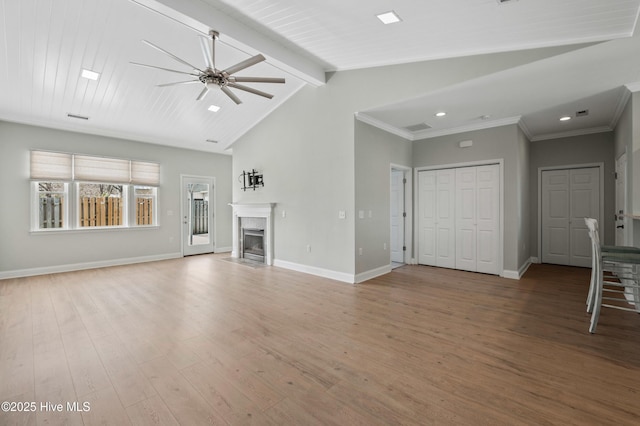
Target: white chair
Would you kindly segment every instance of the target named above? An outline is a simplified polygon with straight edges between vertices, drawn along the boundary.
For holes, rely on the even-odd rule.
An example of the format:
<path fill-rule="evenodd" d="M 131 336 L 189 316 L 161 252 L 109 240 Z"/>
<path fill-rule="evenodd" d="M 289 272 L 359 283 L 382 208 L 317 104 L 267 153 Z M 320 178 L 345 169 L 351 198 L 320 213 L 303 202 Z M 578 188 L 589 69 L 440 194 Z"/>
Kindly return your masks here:
<path fill-rule="evenodd" d="M 587 300 L 587 311 L 592 313 L 589 331 L 594 334 L 598 321 L 601 307 L 605 307 L 640 313 L 640 250 L 632 247 L 600 246 L 597 223 L 596 219 L 585 218 L 592 244 L 592 270 L 591 283 Z"/>

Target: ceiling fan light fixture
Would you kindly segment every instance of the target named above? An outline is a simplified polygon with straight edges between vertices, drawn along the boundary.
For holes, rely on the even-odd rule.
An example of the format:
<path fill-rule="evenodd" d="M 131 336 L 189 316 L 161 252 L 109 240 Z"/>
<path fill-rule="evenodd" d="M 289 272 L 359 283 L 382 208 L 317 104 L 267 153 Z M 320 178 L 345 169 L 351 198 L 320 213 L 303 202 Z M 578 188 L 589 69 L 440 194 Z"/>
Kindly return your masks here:
<path fill-rule="evenodd" d="M 559 119 L 561 121 L 567 121 L 571 120 L 572 117 L 570 116 L 564 116 Z"/>
<path fill-rule="evenodd" d="M 382 23 L 386 25 L 399 22 L 403 20 L 397 15 L 396 11 L 391 10 L 391 11 L 386 12 L 376 15 L 376 16 Z"/>

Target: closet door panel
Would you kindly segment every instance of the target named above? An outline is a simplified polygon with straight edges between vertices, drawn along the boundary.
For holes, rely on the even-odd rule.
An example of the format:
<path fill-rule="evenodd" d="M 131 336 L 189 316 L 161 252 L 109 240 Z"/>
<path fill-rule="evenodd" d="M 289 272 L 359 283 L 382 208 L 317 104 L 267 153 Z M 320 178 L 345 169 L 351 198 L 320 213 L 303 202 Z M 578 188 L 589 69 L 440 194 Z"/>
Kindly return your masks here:
<path fill-rule="evenodd" d="M 477 267 L 477 198 L 477 180 L 476 167 L 456 168 L 456 269 L 472 271 L 476 271 Z"/>
<path fill-rule="evenodd" d="M 437 233 L 436 249 L 437 255 L 436 265 L 441 267 L 456 268 L 455 247 L 455 180 L 456 178 L 455 169 L 437 170 L 437 189 L 438 193 L 437 208 L 437 217 L 436 221 Z"/>
<path fill-rule="evenodd" d="M 476 171 L 477 181 L 477 209 L 476 213 L 477 245 L 476 253 L 477 261 L 477 271 L 480 272 L 494 274 L 499 274 L 499 260 L 500 242 L 499 238 L 500 208 L 500 190 L 499 165 L 490 165 L 488 166 L 479 166 Z"/>
<path fill-rule="evenodd" d="M 432 266 L 436 266 L 436 192 L 436 171 L 423 171 L 418 173 L 419 189 L 419 221 L 418 226 L 419 230 L 418 243 L 418 263 Z"/>

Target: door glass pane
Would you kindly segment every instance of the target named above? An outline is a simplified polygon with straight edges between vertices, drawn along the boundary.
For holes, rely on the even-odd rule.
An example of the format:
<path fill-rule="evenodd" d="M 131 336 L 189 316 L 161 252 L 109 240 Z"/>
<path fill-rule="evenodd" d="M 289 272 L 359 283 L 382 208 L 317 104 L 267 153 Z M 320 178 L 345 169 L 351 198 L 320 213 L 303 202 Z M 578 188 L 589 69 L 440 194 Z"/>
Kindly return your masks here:
<path fill-rule="evenodd" d="M 193 184 L 191 183 L 187 185 L 188 208 L 187 219 L 189 232 L 187 244 L 190 246 L 205 245 L 210 244 L 209 221 L 209 184 Z"/>

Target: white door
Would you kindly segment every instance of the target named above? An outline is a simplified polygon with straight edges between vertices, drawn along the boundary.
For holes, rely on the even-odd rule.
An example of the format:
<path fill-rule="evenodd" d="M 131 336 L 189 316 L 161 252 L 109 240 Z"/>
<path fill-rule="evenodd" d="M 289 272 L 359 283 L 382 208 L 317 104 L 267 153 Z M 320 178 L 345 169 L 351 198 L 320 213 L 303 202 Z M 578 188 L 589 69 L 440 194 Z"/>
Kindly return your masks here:
<path fill-rule="evenodd" d="M 626 153 L 620 156 L 616 162 L 616 198 L 615 202 L 616 206 L 616 223 L 615 244 L 621 246 L 627 246 L 626 231 L 626 217 L 624 216 L 626 209 L 626 193 L 627 189 L 626 180 L 627 175 L 626 171 L 627 167 L 627 158 Z"/>
<path fill-rule="evenodd" d="M 542 251 L 542 263 L 548 263 L 587 267 L 591 267 L 591 249 L 590 242 L 584 221 L 585 216 L 600 220 L 599 167 L 574 169 L 542 171 Z"/>
<path fill-rule="evenodd" d="M 476 173 L 477 181 L 477 208 L 476 212 L 477 234 L 477 263 L 476 272 L 495 274 L 500 274 L 499 266 L 500 240 L 499 224 L 500 222 L 500 188 L 499 165 L 495 165 L 481 166 L 477 167 Z"/>
<path fill-rule="evenodd" d="M 213 178 L 203 177 L 181 176 L 182 220 L 182 238 L 183 256 L 207 253 L 212 253 L 214 249 L 213 220 L 214 205 L 213 188 L 214 190 Z"/>
<path fill-rule="evenodd" d="M 456 268 L 461 270 L 476 271 L 477 265 L 477 208 L 476 167 L 468 167 L 456 169 Z"/>
<path fill-rule="evenodd" d="M 542 263 L 548 263 L 569 265 L 569 241 L 570 237 L 569 224 L 569 170 L 552 170 L 542 172 Z"/>
<path fill-rule="evenodd" d="M 456 268 L 455 235 L 455 169 L 447 169 L 436 171 L 437 198 L 436 207 L 436 239 L 437 243 L 436 258 L 436 266 L 451 268 Z"/>
<path fill-rule="evenodd" d="M 456 170 L 456 268 L 464 270 L 495 274 L 499 274 L 498 265 L 499 243 L 499 165 L 489 165 L 485 166 L 461 168 Z"/>
<path fill-rule="evenodd" d="M 390 246 L 391 256 L 391 261 L 394 262 L 404 263 L 404 250 L 405 242 L 404 238 L 405 232 L 405 216 L 404 181 L 405 183 L 404 171 L 398 170 L 392 170 L 390 186 L 391 187 L 390 200 L 391 236 Z"/>
<path fill-rule="evenodd" d="M 437 171 L 423 171 L 418 173 L 418 209 L 419 213 L 418 222 L 418 263 L 432 266 L 436 266 L 436 203 L 437 199 L 436 195 L 437 191 L 436 183 Z"/>
<path fill-rule="evenodd" d="M 455 250 L 455 169 L 445 169 L 447 170 L 425 171 L 419 173 L 419 214 L 418 225 L 419 229 L 418 250 L 418 262 L 422 264 L 442 267 L 455 268 L 456 255 Z"/>

